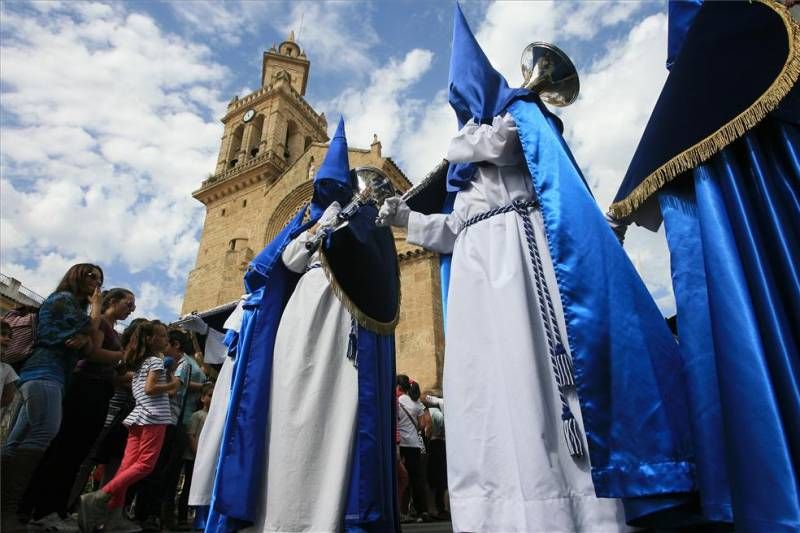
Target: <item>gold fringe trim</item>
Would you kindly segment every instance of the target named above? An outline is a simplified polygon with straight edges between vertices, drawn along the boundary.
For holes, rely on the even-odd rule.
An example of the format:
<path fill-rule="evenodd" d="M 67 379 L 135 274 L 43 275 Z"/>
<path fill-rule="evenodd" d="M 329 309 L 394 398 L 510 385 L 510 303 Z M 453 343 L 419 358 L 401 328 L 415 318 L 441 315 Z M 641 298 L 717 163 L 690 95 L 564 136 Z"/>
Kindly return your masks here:
<path fill-rule="evenodd" d="M 348 296 L 339 283 L 329 264 L 321 245 L 319 257 L 322 268 L 330 284 L 334 294 L 344 306 L 360 326 L 380 335 L 389 335 L 393 334 L 399 321 L 400 313 L 401 291 L 399 265 L 397 270 L 398 276 L 397 280 L 398 292 L 398 299 L 396 312 L 394 318 L 389 322 L 382 322 L 374 319 L 362 311 Z"/>
<path fill-rule="evenodd" d="M 609 212 L 615 219 L 624 219 L 630 215 L 658 190 L 677 176 L 702 163 L 739 138 L 765 118 L 791 90 L 800 76 L 800 28 L 784 5 L 771 0 L 757 0 L 782 17 L 789 39 L 789 49 L 787 59 L 780 73 L 765 92 L 748 108 L 708 137 L 670 159 L 649 175 L 623 200 L 613 203 L 609 208 Z"/>

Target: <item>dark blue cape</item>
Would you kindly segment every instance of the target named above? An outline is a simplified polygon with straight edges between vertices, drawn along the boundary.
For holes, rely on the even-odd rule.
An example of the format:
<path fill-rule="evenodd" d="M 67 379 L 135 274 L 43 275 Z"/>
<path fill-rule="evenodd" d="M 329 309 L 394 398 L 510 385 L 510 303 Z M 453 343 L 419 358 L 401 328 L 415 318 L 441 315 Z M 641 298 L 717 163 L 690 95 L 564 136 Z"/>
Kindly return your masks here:
<path fill-rule="evenodd" d="M 800 37 L 785 8 L 774 3 L 705 3 L 697 14 L 697 3 L 670 3 L 670 53 L 677 58 L 617 197 L 617 214 L 636 218 L 645 199 L 636 190 L 650 183 L 645 192 L 656 197 L 665 223 L 677 312 L 677 330 L 684 356 L 691 415 L 699 497 L 698 516 L 712 522 L 733 522 L 737 531 L 800 531 L 800 329 L 800 149 L 800 91 L 795 84 L 800 67 Z M 681 164 L 660 175 L 652 170 L 666 159 L 677 157 Z M 702 141 L 693 144 L 706 133 L 712 149 Z M 683 123 L 695 126 L 679 135 Z"/>
<path fill-rule="evenodd" d="M 670 20 L 670 53 L 676 53 L 670 72 L 610 210 L 616 218 L 628 218 L 659 189 L 677 176 L 709 158 L 760 121 L 784 98 L 800 75 L 800 37 L 787 9 L 776 2 L 715 2 L 704 2 L 698 13 L 696 2 L 671 7 L 670 15 L 680 15 L 679 20 Z"/>
<path fill-rule="evenodd" d="M 284 267 L 280 257 L 287 244 L 314 222 L 301 223 L 307 209 L 303 209 L 253 261 L 244 281 L 250 293 L 244 306 L 245 312 L 239 336 L 228 411 L 210 509 L 206 522 L 206 532 L 235 531 L 254 522 L 263 503 L 263 479 L 266 463 L 266 417 L 269 410 L 270 380 L 275 339 L 282 312 L 300 276 Z M 344 524 L 347 529 L 379 532 L 395 530 L 397 525 L 394 432 L 395 417 L 394 412 L 394 339 L 392 335 L 379 335 L 359 326 L 357 356 L 359 389 L 357 430 Z"/>

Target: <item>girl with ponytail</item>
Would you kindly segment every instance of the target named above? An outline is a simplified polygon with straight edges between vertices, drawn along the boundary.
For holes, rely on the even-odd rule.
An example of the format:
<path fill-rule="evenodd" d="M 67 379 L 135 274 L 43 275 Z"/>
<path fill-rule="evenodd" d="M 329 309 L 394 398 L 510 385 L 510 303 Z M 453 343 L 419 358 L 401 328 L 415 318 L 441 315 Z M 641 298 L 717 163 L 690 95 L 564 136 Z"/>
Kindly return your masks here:
<path fill-rule="evenodd" d="M 123 423 L 130 429 L 122 463 L 113 479 L 99 490 L 82 496 L 80 504 L 79 523 L 82 531 L 93 531 L 96 527 L 105 523 L 110 512 L 124 505 L 126 490 L 133 484 L 149 475 L 154 469 L 163 443 L 166 427 L 171 421 L 168 395 L 178 389 L 180 382 L 165 366 L 163 352 L 167 348 L 169 339 L 166 326 L 157 320 L 140 323 L 124 350 L 124 363 L 135 373 L 131 384 L 136 405 Z"/>

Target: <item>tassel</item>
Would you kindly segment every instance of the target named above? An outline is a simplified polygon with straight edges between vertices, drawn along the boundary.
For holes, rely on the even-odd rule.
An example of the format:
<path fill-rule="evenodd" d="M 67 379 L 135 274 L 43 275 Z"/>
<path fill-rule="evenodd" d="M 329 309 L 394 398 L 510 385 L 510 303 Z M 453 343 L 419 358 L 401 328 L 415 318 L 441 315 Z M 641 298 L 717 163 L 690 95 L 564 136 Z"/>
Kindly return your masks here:
<path fill-rule="evenodd" d="M 347 352 L 347 358 L 352 361 L 354 366 L 358 369 L 358 339 L 357 335 L 358 331 L 358 324 L 355 318 L 351 316 L 351 329 L 349 335 L 348 347 Z"/>
<path fill-rule="evenodd" d="M 571 359 L 562 345 L 558 344 L 556 348 L 556 352 L 554 356 L 552 356 L 552 364 L 557 385 L 560 389 L 566 387 L 573 387 L 575 383 L 573 375 L 573 368 Z"/>
<path fill-rule="evenodd" d="M 568 450 L 571 456 L 575 457 L 579 457 L 583 455 L 583 449 L 580 431 L 576 420 L 570 411 L 566 411 L 562 416 L 562 427 Z"/>

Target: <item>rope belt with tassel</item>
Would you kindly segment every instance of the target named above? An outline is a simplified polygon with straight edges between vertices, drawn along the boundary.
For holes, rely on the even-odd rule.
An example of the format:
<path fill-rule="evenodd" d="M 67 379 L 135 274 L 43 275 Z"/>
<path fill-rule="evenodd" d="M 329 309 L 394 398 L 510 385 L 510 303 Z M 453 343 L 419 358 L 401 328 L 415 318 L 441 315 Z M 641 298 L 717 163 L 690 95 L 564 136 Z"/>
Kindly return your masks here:
<path fill-rule="evenodd" d="M 573 456 L 583 456 L 583 445 L 577 421 L 568 404 L 565 393 L 566 389 L 575 385 L 571 360 L 565 349 L 551 297 L 548 290 L 542 260 L 536 242 L 536 238 L 529 214 L 530 210 L 538 206 L 537 201 L 516 201 L 508 205 L 479 214 L 466 221 L 464 228 L 502 213 L 516 212 L 522 220 L 530 258 L 534 273 L 537 293 L 537 299 L 543 320 L 547 339 L 548 351 L 553 374 L 558 388 L 562 409 L 562 429 L 569 453 Z"/>

